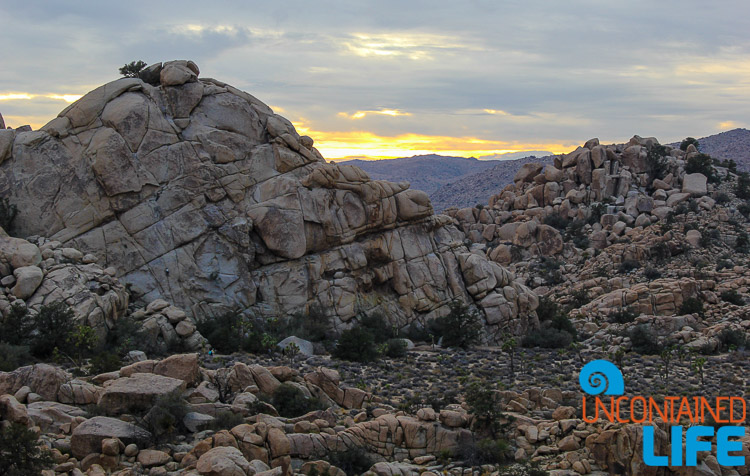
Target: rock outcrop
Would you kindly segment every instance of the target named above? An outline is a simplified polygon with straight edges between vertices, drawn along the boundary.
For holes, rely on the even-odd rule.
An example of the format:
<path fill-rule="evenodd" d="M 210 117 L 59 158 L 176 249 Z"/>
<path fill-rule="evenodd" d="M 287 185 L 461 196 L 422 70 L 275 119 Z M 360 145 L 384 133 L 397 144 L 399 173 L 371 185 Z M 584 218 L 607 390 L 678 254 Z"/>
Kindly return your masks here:
<path fill-rule="evenodd" d="M 486 313 L 491 335 L 509 331 L 522 333 L 535 323 L 536 296 L 500 266 L 466 248 L 463 235 L 446 216 L 434 215 L 427 195 L 402 183 L 373 181 L 359 168 L 326 163 L 309 137 L 299 135 L 292 124 L 252 96 L 220 81 L 198 78 L 199 68 L 188 60 L 151 65 L 140 78 L 124 78 L 98 88 L 71 105 L 39 131 L 6 131 L 0 140 L 0 193 L 20 207 L 15 226 L 20 235 L 45 235 L 62 244 L 96 256 L 104 266 L 114 268 L 121 282 L 128 285 L 137 301 L 144 304 L 163 298 L 196 317 L 238 309 L 264 316 L 282 316 L 318 304 L 338 319 L 337 324 L 345 326 L 358 312 L 380 307 L 398 327 L 444 314 L 453 298 L 476 304 Z"/>

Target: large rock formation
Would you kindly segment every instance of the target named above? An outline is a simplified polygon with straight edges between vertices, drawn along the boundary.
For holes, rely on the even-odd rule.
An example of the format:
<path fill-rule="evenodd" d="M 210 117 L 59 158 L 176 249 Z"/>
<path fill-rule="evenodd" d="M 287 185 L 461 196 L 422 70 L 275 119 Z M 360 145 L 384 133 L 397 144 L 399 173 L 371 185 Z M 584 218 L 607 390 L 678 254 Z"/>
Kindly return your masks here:
<path fill-rule="evenodd" d="M 520 334 L 536 322 L 537 298 L 508 271 L 464 246 L 462 233 L 444 216 L 433 216 L 429 198 L 422 192 L 408 189 L 410 184 L 373 181 L 359 168 L 326 163 L 309 137 L 298 135 L 292 124 L 252 96 L 214 79 L 198 79 L 198 67 L 188 60 L 152 65 L 138 78 L 119 79 L 90 92 L 37 132 L 6 131 L 0 139 L 0 193 L 20 206 L 15 229 L 23 235 L 39 234 L 99 257 L 101 264 L 115 268 L 121 281 L 129 285 L 135 298 L 145 304 L 161 297 L 186 310 L 191 316 L 214 315 L 234 307 L 267 316 L 282 316 L 318 304 L 345 325 L 360 311 L 380 307 L 397 326 L 447 313 L 447 303 L 454 298 L 477 304 L 485 313 L 493 334 L 509 330 Z"/>

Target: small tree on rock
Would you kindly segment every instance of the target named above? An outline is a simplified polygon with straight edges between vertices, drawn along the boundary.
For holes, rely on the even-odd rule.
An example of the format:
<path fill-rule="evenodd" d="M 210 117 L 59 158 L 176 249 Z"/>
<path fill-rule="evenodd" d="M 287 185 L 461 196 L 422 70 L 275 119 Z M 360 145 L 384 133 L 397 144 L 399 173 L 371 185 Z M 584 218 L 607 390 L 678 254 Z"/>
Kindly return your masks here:
<path fill-rule="evenodd" d="M 147 66 L 147 63 L 141 60 L 137 60 L 127 64 L 120 68 L 119 69 L 120 74 L 125 77 L 133 78 L 137 78 L 142 70 Z"/>

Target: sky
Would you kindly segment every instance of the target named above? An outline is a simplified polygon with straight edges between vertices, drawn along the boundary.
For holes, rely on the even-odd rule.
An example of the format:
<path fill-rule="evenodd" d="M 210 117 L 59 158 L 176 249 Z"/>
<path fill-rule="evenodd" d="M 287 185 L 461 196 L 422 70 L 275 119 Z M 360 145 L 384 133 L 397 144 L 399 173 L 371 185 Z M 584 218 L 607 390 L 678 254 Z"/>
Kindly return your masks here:
<path fill-rule="evenodd" d="M 634 134 L 657 137 L 663 144 L 750 125 L 750 4 L 745 0 L 714 1 L 646 1 L 569 0 L 565 2 L 525 0 L 334 1 L 329 0 L 158 2 L 47 1 L 27 2 L 0 0 L 0 110 L 8 126 L 42 127 L 72 101 L 101 84 L 119 78 L 118 67 L 137 59 L 151 63 L 176 59 L 193 59 L 201 68 L 201 76 L 219 79 L 249 92 L 292 121 L 300 133 L 312 136 L 326 159 L 401 157 L 428 153 L 489 158 L 568 151 L 596 136 L 604 143 L 626 142 Z"/>

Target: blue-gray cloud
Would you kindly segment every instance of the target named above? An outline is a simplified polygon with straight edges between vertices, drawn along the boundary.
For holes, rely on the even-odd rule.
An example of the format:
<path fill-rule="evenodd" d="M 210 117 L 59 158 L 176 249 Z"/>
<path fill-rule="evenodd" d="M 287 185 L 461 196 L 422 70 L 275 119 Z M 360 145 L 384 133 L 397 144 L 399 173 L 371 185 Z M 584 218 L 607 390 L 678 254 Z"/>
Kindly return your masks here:
<path fill-rule="evenodd" d="M 659 135 L 664 141 L 716 132 L 719 122 L 731 121 L 746 127 L 750 125 L 750 21 L 745 0 L 708 3 L 699 1 L 629 2 L 575 0 L 567 2 L 474 0 L 465 2 L 439 0 L 399 1 L 324 1 L 248 2 L 233 1 L 201 2 L 13 2 L 1 0 L 0 5 L 0 96 L 5 92 L 79 94 L 117 77 L 117 67 L 136 58 L 150 62 L 181 58 L 195 59 L 205 75 L 227 81 L 284 110 L 291 119 L 307 121 L 320 130 L 368 130 L 385 136 L 408 132 L 443 136 L 474 135 L 486 139 L 527 142 L 581 141 L 593 135 L 612 140 L 627 138 L 634 133 Z M 49 100 L 0 101 L 0 112 L 9 116 L 54 114 L 66 104 Z M 356 121 L 338 115 L 384 108 L 410 112 L 411 116 L 395 117 L 372 115 Z M 482 109 L 503 110 L 509 115 L 481 114 Z"/>

